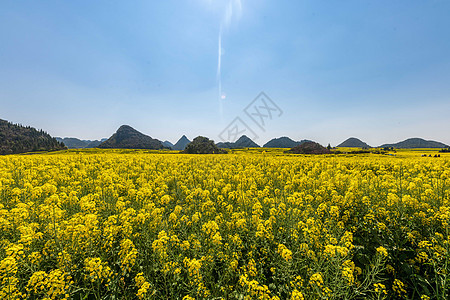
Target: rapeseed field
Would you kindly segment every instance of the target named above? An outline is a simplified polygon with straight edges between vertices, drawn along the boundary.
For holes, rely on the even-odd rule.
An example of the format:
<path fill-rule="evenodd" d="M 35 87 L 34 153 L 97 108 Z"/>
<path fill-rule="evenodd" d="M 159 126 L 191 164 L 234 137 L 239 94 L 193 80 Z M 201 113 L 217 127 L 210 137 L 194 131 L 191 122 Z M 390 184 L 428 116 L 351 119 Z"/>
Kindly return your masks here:
<path fill-rule="evenodd" d="M 449 270 L 450 172 L 450 157 L 430 158 L 412 154 L 391 156 L 370 154 L 357 156 L 345 155 L 309 156 L 285 155 L 280 151 L 240 150 L 226 155 L 186 155 L 169 152 L 151 153 L 144 151 L 107 151 L 91 150 L 43 154 L 6 156 L 0 157 L 0 299 L 448 299 L 450 286 Z"/>

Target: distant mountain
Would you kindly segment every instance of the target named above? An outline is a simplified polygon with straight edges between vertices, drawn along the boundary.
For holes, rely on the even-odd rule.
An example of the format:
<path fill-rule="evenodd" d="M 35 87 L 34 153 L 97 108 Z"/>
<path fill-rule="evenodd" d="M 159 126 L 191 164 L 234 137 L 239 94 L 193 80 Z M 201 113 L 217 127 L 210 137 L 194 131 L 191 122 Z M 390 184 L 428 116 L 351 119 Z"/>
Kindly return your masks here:
<path fill-rule="evenodd" d="M 173 147 L 174 145 L 170 142 L 166 140 L 167 141 L 162 142 L 163 146 L 167 148 L 173 149 Z"/>
<path fill-rule="evenodd" d="M 41 130 L 37 130 L 29 126 L 24 126 L 11 123 L 5 120 L 0 120 L 0 154 L 13 154 L 37 151 L 49 151 L 66 149 L 65 146 L 47 133 Z"/>
<path fill-rule="evenodd" d="M 217 143 L 217 146 L 220 148 L 228 148 L 232 149 L 243 148 L 251 148 L 260 147 L 259 145 L 254 142 L 249 138 L 245 135 L 242 135 L 237 141 L 233 143 L 231 142 L 221 142 Z"/>
<path fill-rule="evenodd" d="M 92 141 L 91 140 L 89 144 L 87 144 L 85 148 L 97 148 L 102 142 L 108 140 L 106 139 L 103 140 L 102 138 L 102 141 L 96 140 Z"/>
<path fill-rule="evenodd" d="M 230 149 L 234 148 L 234 143 L 230 142 L 219 142 L 215 145 L 220 148 L 225 148 Z"/>
<path fill-rule="evenodd" d="M 308 141 L 294 147 L 287 151 L 285 152 L 287 153 L 302 154 L 331 154 L 332 152 L 318 143 L 310 141 Z"/>
<path fill-rule="evenodd" d="M 191 141 L 184 135 L 176 142 L 176 144 L 171 148 L 174 150 L 184 150 L 186 147 Z"/>
<path fill-rule="evenodd" d="M 100 141 L 96 140 L 91 141 L 86 147 L 87 148 L 98 148 L 99 145 L 109 139 L 105 138 L 102 138 Z"/>
<path fill-rule="evenodd" d="M 260 147 L 259 145 L 255 143 L 255 142 L 245 135 L 243 135 L 234 143 L 237 148 L 247 148 Z"/>
<path fill-rule="evenodd" d="M 94 148 L 100 145 L 103 141 L 108 140 L 106 139 L 102 139 L 101 141 L 97 140 L 81 140 L 77 138 L 70 138 L 66 137 L 64 138 L 56 137 L 56 139 L 60 142 L 61 142 L 70 149 L 90 148 Z"/>
<path fill-rule="evenodd" d="M 152 138 L 142 133 L 127 125 L 122 125 L 110 138 L 99 145 L 98 148 L 109 148 L 132 149 L 161 149 L 164 147 L 161 141 Z"/>
<path fill-rule="evenodd" d="M 384 144 L 379 147 L 383 148 L 385 147 L 402 148 L 445 148 L 449 146 L 447 145 L 436 141 L 426 140 L 419 138 L 410 138 L 403 141 L 397 143 L 391 144 Z"/>
<path fill-rule="evenodd" d="M 275 138 L 263 145 L 263 147 L 270 148 L 292 148 L 298 145 L 300 145 L 306 142 L 311 142 L 308 140 L 295 141 L 287 137 L 281 137 L 279 138 Z"/>
<path fill-rule="evenodd" d="M 56 137 L 57 140 L 62 143 L 70 149 L 75 148 L 84 148 L 91 142 L 89 141 L 84 141 L 77 138 L 64 138 Z"/>
<path fill-rule="evenodd" d="M 338 147 L 349 147 L 366 148 L 371 148 L 369 145 L 357 138 L 352 137 L 350 138 L 349 138 L 337 146 Z"/>

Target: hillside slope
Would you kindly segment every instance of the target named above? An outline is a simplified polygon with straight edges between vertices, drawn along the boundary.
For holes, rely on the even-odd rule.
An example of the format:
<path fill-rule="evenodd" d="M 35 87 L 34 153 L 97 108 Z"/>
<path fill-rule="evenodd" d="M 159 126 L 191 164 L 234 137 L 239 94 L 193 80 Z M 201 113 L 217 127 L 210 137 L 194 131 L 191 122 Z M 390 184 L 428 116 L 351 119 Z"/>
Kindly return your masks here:
<path fill-rule="evenodd" d="M 0 119 L 0 154 L 14 154 L 37 151 L 49 151 L 66 149 L 66 147 L 48 134 L 42 130 L 38 130 L 29 126 L 24 126 L 11 123 L 5 120 Z"/>
<path fill-rule="evenodd" d="M 357 138 L 352 137 L 350 138 L 349 138 L 337 146 L 338 147 L 348 147 L 365 148 L 371 148 L 371 146 Z"/>
<path fill-rule="evenodd" d="M 184 150 L 186 147 L 191 141 L 184 135 L 173 145 L 172 149 L 175 150 Z"/>
<path fill-rule="evenodd" d="M 228 148 L 232 149 L 245 148 L 255 148 L 260 147 L 259 145 L 255 143 L 255 142 L 245 135 L 243 135 L 235 142 L 221 142 L 217 143 L 217 146 L 220 148 Z"/>
<path fill-rule="evenodd" d="M 385 147 L 402 148 L 406 148 L 404 149 L 411 148 L 445 148 L 449 146 L 445 144 L 440 142 L 429 140 L 425 140 L 421 138 L 410 138 L 403 141 L 397 143 L 389 144 L 384 144 L 379 147 L 383 148 Z"/>
<path fill-rule="evenodd" d="M 303 144 L 301 143 L 309 142 L 309 140 L 294 141 L 288 137 L 281 137 L 279 138 L 275 138 L 269 141 L 265 144 L 264 143 L 263 147 L 272 148 L 292 148 L 296 146 Z"/>
<path fill-rule="evenodd" d="M 98 148 L 106 148 L 129 149 L 163 149 L 164 147 L 160 141 L 144 134 L 127 125 L 122 125 L 110 138 L 99 145 Z"/>

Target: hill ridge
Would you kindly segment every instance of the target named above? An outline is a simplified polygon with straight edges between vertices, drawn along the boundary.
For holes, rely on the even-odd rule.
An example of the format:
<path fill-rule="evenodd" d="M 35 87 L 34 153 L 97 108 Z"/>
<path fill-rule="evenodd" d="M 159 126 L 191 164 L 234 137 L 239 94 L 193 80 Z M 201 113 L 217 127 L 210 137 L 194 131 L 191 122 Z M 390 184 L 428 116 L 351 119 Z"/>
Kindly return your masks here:
<path fill-rule="evenodd" d="M 14 124 L 8 121 L 0 119 L 0 154 L 15 154 L 38 151 L 50 151 L 66 149 L 65 145 L 56 140 L 56 139 L 46 132 L 42 130 L 38 130 L 30 126 L 25 126 L 18 124 Z"/>
<path fill-rule="evenodd" d="M 295 141 L 290 138 L 286 136 L 282 136 L 282 137 L 272 139 L 263 145 L 263 147 L 272 148 L 292 148 L 296 146 L 300 145 L 306 142 L 311 142 L 310 140 L 306 140 L 306 139 L 299 141 Z"/>
<path fill-rule="evenodd" d="M 82 140 L 78 138 L 72 137 L 65 137 L 63 138 L 59 137 L 55 137 L 58 141 L 63 143 L 70 149 L 94 148 L 108 139 L 104 138 L 100 140 Z"/>
<path fill-rule="evenodd" d="M 185 150 L 186 146 L 191 142 L 186 136 L 187 135 L 183 135 L 173 146 L 172 149 L 175 150 Z"/>
<path fill-rule="evenodd" d="M 247 136 L 246 135 L 242 135 L 239 139 L 234 142 L 220 142 L 216 144 L 219 148 L 239 149 L 240 148 L 256 148 L 261 147 L 257 144 Z"/>
<path fill-rule="evenodd" d="M 430 140 L 426 140 L 422 138 L 409 138 L 407 139 L 396 143 L 388 144 L 384 144 L 379 147 L 382 148 L 389 147 L 398 148 L 402 148 L 406 149 L 410 148 L 445 148 L 449 147 L 449 146 L 443 143 L 436 141 Z"/>
<path fill-rule="evenodd" d="M 99 145 L 98 148 L 107 148 L 130 149 L 162 149 L 164 148 L 163 144 L 159 140 L 151 138 L 151 137 L 140 132 L 128 125 L 121 125 L 117 130 L 111 137 Z"/>
<path fill-rule="evenodd" d="M 371 148 L 371 146 L 359 139 L 354 137 L 350 137 L 341 143 L 337 146 L 335 147 L 349 147 L 366 148 Z"/>

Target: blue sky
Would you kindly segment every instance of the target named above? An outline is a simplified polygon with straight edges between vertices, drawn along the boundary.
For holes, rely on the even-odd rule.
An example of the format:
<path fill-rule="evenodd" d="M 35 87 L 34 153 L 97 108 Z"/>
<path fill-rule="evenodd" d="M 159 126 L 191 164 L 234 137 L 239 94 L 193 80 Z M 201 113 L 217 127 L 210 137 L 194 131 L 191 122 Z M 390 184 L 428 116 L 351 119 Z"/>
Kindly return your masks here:
<path fill-rule="evenodd" d="M 353 135 L 374 146 L 415 136 L 450 143 L 450 1 L 445 0 L 415 1 L 346 1 L 188 0 L 144 1 L 16 1 L 2 0 L 0 6 L 0 118 L 46 130 L 52 135 L 93 139 L 108 137 L 123 123 L 153 137 L 174 142 L 184 133 L 191 139 L 198 135 L 205 135 L 217 141 L 222 130 L 238 116 L 258 135 L 256 142 L 262 144 L 274 137 L 288 136 L 296 140 L 310 139 L 335 145 Z M 263 131 L 242 111 L 261 91 L 265 92 L 284 113 L 266 121 Z"/>

